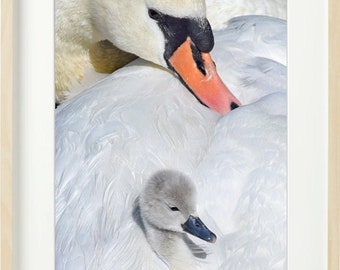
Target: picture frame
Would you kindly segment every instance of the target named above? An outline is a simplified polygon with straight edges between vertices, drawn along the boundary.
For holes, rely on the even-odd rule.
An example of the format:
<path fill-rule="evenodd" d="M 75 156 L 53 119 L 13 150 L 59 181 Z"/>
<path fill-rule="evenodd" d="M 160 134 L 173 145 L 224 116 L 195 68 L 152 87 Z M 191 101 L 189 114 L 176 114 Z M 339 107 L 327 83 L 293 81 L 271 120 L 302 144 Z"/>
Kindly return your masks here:
<path fill-rule="evenodd" d="M 53 27 L 54 2 L 38 0 L 24 1 L 2 0 L 1 8 L 1 137 L 1 269 L 54 269 L 54 143 L 53 42 L 54 38 Z M 337 0 L 329 0 L 328 4 L 321 0 L 305 1 L 288 1 L 288 146 L 288 269 L 325 269 L 334 270 L 339 269 L 340 221 L 339 207 L 340 203 L 339 184 L 340 125 L 339 95 L 337 89 L 340 85 L 339 51 L 336 45 L 340 43 L 340 20 L 335 16 L 340 7 Z"/>
<path fill-rule="evenodd" d="M 328 156 L 329 161 L 328 166 L 328 270 L 340 269 L 340 165 L 340 109 L 339 105 L 340 97 L 339 93 L 340 83 L 340 62 L 339 64 L 340 54 L 339 48 L 340 40 L 340 19 L 338 15 L 339 14 L 340 6 L 339 2 L 331 0 L 328 5 L 329 13 L 328 17 L 329 27 L 328 31 L 329 35 L 328 42 L 329 57 L 328 68 L 329 75 L 328 102 L 329 110 L 328 108 L 329 117 L 328 122 L 329 126 L 328 147 L 329 151 Z"/>

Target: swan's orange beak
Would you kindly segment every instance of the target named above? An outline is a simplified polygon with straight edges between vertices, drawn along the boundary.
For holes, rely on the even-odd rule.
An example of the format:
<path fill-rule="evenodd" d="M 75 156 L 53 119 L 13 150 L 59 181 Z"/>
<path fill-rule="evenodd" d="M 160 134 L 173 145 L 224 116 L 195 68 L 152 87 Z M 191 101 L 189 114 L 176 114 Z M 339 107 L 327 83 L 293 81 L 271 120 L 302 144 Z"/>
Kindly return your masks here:
<path fill-rule="evenodd" d="M 225 85 L 217 73 L 215 65 L 209 53 L 200 52 L 201 67 L 196 58 L 194 60 L 194 53 L 192 50 L 192 43 L 190 38 L 188 37 L 184 43 L 179 46 L 169 59 L 169 62 L 177 73 L 188 87 L 199 100 L 202 103 L 221 114 L 225 114 L 241 105 L 241 104 L 238 100 Z"/>

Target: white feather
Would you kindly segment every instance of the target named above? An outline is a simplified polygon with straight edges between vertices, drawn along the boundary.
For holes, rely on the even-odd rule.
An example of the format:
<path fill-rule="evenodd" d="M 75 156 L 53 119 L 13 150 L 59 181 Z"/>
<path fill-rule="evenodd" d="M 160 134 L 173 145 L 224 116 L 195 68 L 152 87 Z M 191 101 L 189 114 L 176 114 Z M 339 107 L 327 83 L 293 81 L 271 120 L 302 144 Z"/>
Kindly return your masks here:
<path fill-rule="evenodd" d="M 227 29 L 215 33 L 216 45 L 213 54 L 219 73 L 224 81 L 245 105 L 222 117 L 200 104 L 170 72 L 140 59 L 110 75 L 72 99 L 59 106 L 56 111 L 56 253 L 57 269 L 167 269 L 166 265 L 151 249 L 143 233 L 132 218 L 133 205 L 142 188 L 144 182 L 156 171 L 163 168 L 177 169 L 191 176 L 197 186 L 199 211 L 202 220 L 218 236 L 216 244 L 206 244 L 199 240 L 191 239 L 208 252 L 207 258 L 197 260 L 197 269 L 285 269 L 286 261 L 286 79 L 285 52 L 285 21 L 265 17 L 247 16 L 232 20 Z"/>
<path fill-rule="evenodd" d="M 76 83 L 88 75 L 85 70 L 94 68 L 90 52 L 96 42 L 102 40 L 109 40 L 117 47 L 124 51 L 131 53 L 165 67 L 167 66 L 164 56 L 165 37 L 154 20 L 147 17 L 147 9 L 151 8 L 172 16 L 179 17 L 203 18 L 207 16 L 214 30 L 225 28 L 229 19 L 236 16 L 253 14 L 275 16 L 281 18 L 286 18 L 286 0 L 240 0 L 236 1 L 228 0 L 206 0 L 179 0 L 164 1 L 156 0 L 137 0 L 133 1 L 119 0 L 72 0 L 56 0 L 55 29 L 55 59 L 56 81 L 56 101 L 61 102 L 79 93 L 81 84 L 85 87 L 98 81 L 102 76 L 95 77 L 91 75 L 91 80 L 85 78 L 86 83 Z M 112 56 L 109 49 L 106 54 Z"/>
<path fill-rule="evenodd" d="M 207 17 L 213 29 L 216 30 L 224 28 L 227 26 L 229 20 L 232 18 L 243 15 L 265 15 L 282 19 L 286 19 L 287 15 L 287 0 L 240 0 L 236 1 L 232 0 L 206 0 L 207 10 Z"/>

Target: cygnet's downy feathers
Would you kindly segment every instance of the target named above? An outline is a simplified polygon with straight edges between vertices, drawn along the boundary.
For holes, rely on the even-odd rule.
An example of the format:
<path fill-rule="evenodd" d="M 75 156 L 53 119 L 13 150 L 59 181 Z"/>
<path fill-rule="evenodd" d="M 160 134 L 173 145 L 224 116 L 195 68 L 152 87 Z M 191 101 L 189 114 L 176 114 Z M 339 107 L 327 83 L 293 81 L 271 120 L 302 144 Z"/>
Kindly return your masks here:
<path fill-rule="evenodd" d="M 171 269 L 180 269 L 175 265 L 180 264 L 190 270 L 192 262 L 192 255 L 187 245 L 184 241 L 183 236 L 185 232 L 200 238 L 208 242 L 216 242 L 216 235 L 208 229 L 202 221 L 198 218 L 196 208 L 196 190 L 194 185 L 189 178 L 179 172 L 170 170 L 162 170 L 152 176 L 145 186 L 140 196 L 139 201 L 140 212 L 147 239 L 154 251 L 168 264 Z"/>

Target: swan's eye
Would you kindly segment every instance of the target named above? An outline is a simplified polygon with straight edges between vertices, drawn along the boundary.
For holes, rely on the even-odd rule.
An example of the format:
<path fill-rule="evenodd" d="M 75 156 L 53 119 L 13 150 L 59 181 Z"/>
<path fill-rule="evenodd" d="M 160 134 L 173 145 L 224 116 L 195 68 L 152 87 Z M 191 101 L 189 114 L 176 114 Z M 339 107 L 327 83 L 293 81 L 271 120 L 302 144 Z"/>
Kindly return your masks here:
<path fill-rule="evenodd" d="M 169 208 L 173 211 L 178 211 L 180 210 L 176 207 L 171 207 Z"/>
<path fill-rule="evenodd" d="M 149 9 L 148 11 L 149 17 L 157 21 L 159 21 L 161 18 L 161 14 L 157 11 L 153 9 Z"/>

